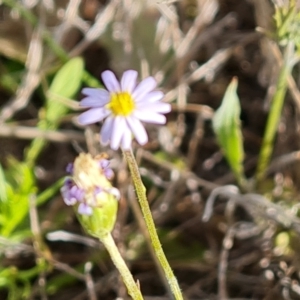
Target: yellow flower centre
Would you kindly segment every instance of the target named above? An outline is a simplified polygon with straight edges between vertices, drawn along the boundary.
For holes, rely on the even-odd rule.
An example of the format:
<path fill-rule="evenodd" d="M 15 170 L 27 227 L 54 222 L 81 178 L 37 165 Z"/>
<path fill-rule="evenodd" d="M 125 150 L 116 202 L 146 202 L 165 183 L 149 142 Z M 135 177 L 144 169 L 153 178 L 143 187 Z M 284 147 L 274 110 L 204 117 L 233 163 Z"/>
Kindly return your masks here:
<path fill-rule="evenodd" d="M 131 95 L 127 92 L 119 92 L 111 95 L 110 100 L 111 101 L 107 104 L 107 108 L 111 110 L 115 116 L 127 116 L 131 114 L 134 110 L 135 108 L 135 103 Z"/>

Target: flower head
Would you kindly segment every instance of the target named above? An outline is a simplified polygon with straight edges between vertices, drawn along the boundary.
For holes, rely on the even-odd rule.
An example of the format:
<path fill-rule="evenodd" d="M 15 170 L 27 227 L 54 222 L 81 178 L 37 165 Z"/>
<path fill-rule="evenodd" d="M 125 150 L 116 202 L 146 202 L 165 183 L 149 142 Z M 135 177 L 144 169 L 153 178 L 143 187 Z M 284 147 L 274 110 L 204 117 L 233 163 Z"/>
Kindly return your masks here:
<path fill-rule="evenodd" d="M 78 205 L 78 213 L 87 215 L 91 215 L 93 211 L 93 208 L 97 207 L 101 201 L 101 198 L 109 194 L 117 198 L 119 197 L 119 193 L 117 189 L 113 188 L 109 180 L 113 177 L 113 172 L 109 167 L 109 160 L 101 156 L 92 158 L 90 154 L 81 154 L 75 160 L 74 164 L 68 164 L 67 168 L 66 168 L 71 177 L 67 177 L 62 188 L 60 189 L 65 203 L 70 206 Z"/>
<path fill-rule="evenodd" d="M 101 76 L 107 90 L 103 89 L 85 88 L 81 91 L 86 96 L 80 103 L 81 107 L 91 108 L 78 117 L 79 124 L 86 125 L 105 120 L 100 133 L 101 137 L 101 143 L 106 145 L 110 143 L 112 149 L 117 150 L 120 146 L 125 150 L 130 149 L 132 141 L 132 134 L 139 144 L 143 145 L 148 142 L 148 137 L 144 127 L 140 121 L 151 123 L 162 124 L 166 123 L 166 117 L 162 114 L 170 112 L 171 108 L 170 104 L 162 102 L 163 94 L 161 91 L 154 91 L 157 84 L 153 77 L 149 77 L 137 84 L 137 72 L 133 70 L 124 71 L 124 73 L 119 83 L 114 74 L 110 71 L 104 71 Z"/>
<path fill-rule="evenodd" d="M 74 164 L 69 164 L 66 169 L 71 176 L 66 179 L 61 191 L 65 203 L 70 206 L 75 206 L 77 213 L 77 217 L 87 231 L 91 234 L 98 237 L 102 234 L 106 234 L 112 230 L 116 219 L 117 207 L 118 206 L 117 201 L 120 196 L 119 191 L 111 185 L 110 180 L 114 174 L 109 167 L 109 161 L 105 155 L 99 155 L 93 158 L 90 154 L 81 153 L 75 160 Z"/>

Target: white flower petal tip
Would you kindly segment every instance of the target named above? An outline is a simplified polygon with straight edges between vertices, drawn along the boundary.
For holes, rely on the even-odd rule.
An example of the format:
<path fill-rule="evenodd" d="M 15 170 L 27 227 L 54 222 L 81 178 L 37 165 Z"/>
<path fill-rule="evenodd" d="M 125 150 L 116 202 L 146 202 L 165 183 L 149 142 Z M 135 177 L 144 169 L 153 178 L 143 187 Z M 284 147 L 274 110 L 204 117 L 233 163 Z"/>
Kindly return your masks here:
<path fill-rule="evenodd" d="M 126 91 L 130 93 L 132 92 L 136 85 L 136 82 L 138 74 L 137 71 L 131 70 L 127 70 L 129 71 L 125 71 L 122 77 L 121 82 L 121 87 L 122 91 Z"/>
<path fill-rule="evenodd" d="M 152 77 L 148 77 L 138 84 L 134 91 L 133 90 L 133 94 L 132 94 L 136 101 L 137 102 L 141 101 L 146 95 L 155 89 L 157 84 L 155 79 Z"/>
<path fill-rule="evenodd" d="M 102 121 L 102 120 L 110 113 L 103 108 L 101 107 L 99 108 L 93 108 L 83 113 L 77 117 L 77 119 L 78 123 L 82 125 L 86 125 Z"/>
<path fill-rule="evenodd" d="M 108 99 L 109 95 L 109 94 L 107 90 L 100 88 L 99 89 L 93 88 L 83 88 L 81 92 L 84 95 L 92 97 L 107 97 Z"/>
<path fill-rule="evenodd" d="M 140 145 L 143 145 L 147 143 L 148 141 L 148 137 L 146 131 L 144 127 L 138 119 L 136 118 L 130 117 L 132 118 L 127 118 L 127 123 L 129 127 L 134 135 L 137 141 Z"/>
<path fill-rule="evenodd" d="M 156 102 L 162 100 L 164 96 L 164 93 L 161 91 L 153 91 L 149 93 L 144 97 L 143 102 L 143 103 L 146 102 Z"/>
<path fill-rule="evenodd" d="M 115 93 L 120 91 L 120 85 L 116 77 L 112 71 L 106 70 L 108 71 L 104 71 L 101 76 L 104 83 L 109 92 L 111 92 Z"/>
<path fill-rule="evenodd" d="M 81 114 L 78 118 L 78 122 L 82 125 L 90 124 L 104 120 L 100 135 L 100 140 L 101 144 L 108 145 L 114 150 L 121 148 L 125 150 L 131 149 L 133 137 L 141 145 L 145 145 L 148 141 L 148 134 L 140 121 L 157 124 L 165 124 L 166 118 L 163 114 L 167 113 L 171 111 L 171 105 L 162 101 L 164 94 L 160 91 L 155 91 L 157 84 L 153 77 L 148 77 L 137 84 L 138 73 L 134 70 L 129 70 L 125 71 L 119 82 L 113 72 L 108 70 L 103 72 L 101 76 L 107 90 L 87 88 L 83 89 L 82 93 L 87 96 L 81 101 L 80 105 L 91 109 Z"/>

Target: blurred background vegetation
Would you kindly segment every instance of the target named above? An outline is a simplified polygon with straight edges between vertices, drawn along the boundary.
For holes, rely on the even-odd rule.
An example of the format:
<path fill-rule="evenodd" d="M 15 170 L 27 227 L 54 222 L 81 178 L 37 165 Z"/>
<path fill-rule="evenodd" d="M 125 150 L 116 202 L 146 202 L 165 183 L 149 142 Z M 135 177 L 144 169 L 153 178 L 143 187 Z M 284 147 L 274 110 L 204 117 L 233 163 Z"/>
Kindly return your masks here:
<path fill-rule="evenodd" d="M 300 299 L 300 226 L 299 211 L 300 167 L 300 99 L 299 84 L 300 6 L 298 1 L 240 0 L 60 0 L 1 0 L 0 8 L 0 299 L 122 299 L 127 297 L 126 291 L 112 262 L 101 244 L 83 232 L 71 208 L 65 206 L 59 192 L 65 175 L 65 167 L 82 151 L 94 154 L 108 152 L 115 175 L 114 184 L 121 192 L 118 217 L 113 235 L 122 254 L 140 286 L 145 299 L 168 299 L 166 289 L 147 248 L 145 237 L 139 227 L 138 217 L 133 213 L 134 191 L 121 153 L 99 146 L 99 124 L 84 129 L 76 121 L 83 87 L 102 87 L 100 73 L 109 68 L 119 76 L 127 69 L 139 70 L 140 78 L 154 76 L 165 93 L 165 101 L 173 104 L 166 126 L 148 126 L 149 142 L 144 148 L 134 147 L 160 238 L 186 299 Z"/>

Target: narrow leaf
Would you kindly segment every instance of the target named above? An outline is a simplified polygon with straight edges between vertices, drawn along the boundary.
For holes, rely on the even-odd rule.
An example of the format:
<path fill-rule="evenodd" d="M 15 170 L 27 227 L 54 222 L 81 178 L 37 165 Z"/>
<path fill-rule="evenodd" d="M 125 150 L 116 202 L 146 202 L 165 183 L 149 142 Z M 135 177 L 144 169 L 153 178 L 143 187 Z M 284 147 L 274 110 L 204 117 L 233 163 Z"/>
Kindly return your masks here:
<path fill-rule="evenodd" d="M 221 147 L 226 158 L 231 168 L 234 173 L 239 184 L 243 184 L 244 180 L 244 174 L 243 165 L 244 153 L 241 129 L 240 126 L 240 104 L 238 96 L 236 91 L 238 83 L 236 78 L 233 78 L 226 91 L 221 105 L 214 115 L 213 120 L 213 128 L 215 133 L 217 137 L 218 142 Z"/>
<path fill-rule="evenodd" d="M 71 59 L 59 70 L 54 78 L 48 91 L 48 97 L 46 103 L 46 109 L 40 113 L 41 118 L 38 124 L 38 128 L 42 130 L 54 130 L 58 128 L 60 119 L 67 114 L 69 109 L 66 103 L 69 99 L 75 96 L 81 85 L 84 69 L 84 64 L 83 59 L 79 57 L 76 57 Z M 25 160 L 29 166 L 32 166 L 45 145 L 46 143 L 45 138 L 35 138 L 33 141 L 27 151 Z"/>
<path fill-rule="evenodd" d="M 83 59 L 79 57 L 75 57 L 68 61 L 57 73 L 52 82 L 48 92 L 50 97 L 47 99 L 46 114 L 46 119 L 54 128 L 58 120 L 67 113 L 68 109 L 67 105 L 62 100 L 67 99 L 74 97 L 81 85 L 84 68 L 84 64 Z"/>

